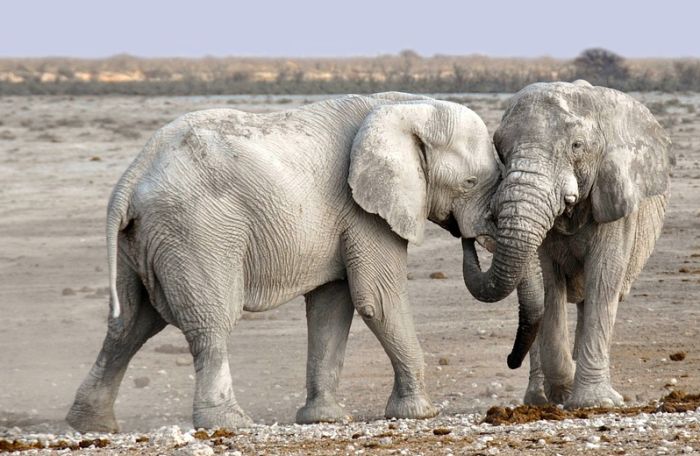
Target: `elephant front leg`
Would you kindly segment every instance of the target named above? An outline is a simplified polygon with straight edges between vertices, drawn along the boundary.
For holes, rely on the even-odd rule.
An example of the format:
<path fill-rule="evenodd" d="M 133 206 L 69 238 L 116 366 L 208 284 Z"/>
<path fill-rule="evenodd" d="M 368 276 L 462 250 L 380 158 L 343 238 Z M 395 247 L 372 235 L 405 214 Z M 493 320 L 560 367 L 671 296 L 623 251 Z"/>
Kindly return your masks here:
<path fill-rule="evenodd" d="M 320 422 L 334 422 L 352 419 L 336 401 L 336 391 L 343 364 L 346 345 L 354 311 L 347 282 L 339 281 L 327 284 L 306 295 L 306 311 L 308 331 L 307 392 L 306 404 L 297 411 L 296 422 L 302 424 Z"/>
<path fill-rule="evenodd" d="M 567 323 L 566 281 L 558 266 L 547 258 L 542 260 L 542 265 L 545 282 L 545 309 L 537 339 L 538 343 L 540 362 L 544 379 L 544 389 L 549 402 L 561 404 L 565 402 L 570 394 L 574 378 L 575 367 L 572 358 Z"/>
<path fill-rule="evenodd" d="M 529 352 L 529 356 L 530 368 L 528 385 L 523 399 L 523 403 L 529 405 L 543 405 L 549 402 L 548 401 L 544 388 L 544 375 L 542 371 L 541 366 L 539 343 L 540 338 L 538 337 L 532 345 Z"/>
<path fill-rule="evenodd" d="M 439 413 L 438 409 L 434 406 L 425 390 L 424 379 L 424 361 L 422 351 L 416 336 L 412 318 L 405 296 L 400 299 L 396 298 L 392 299 L 383 298 L 380 305 L 375 301 L 360 299 L 356 304 L 364 321 L 377 337 L 391 361 L 394 372 L 394 385 L 385 410 L 385 417 L 390 418 L 402 418 L 419 419 L 432 418 Z M 375 305 L 369 304 L 374 301 Z"/>
<path fill-rule="evenodd" d="M 622 225 L 617 226 L 605 226 L 605 231 L 613 231 L 612 241 L 603 245 L 597 245 L 586 260 L 585 271 L 585 282 L 586 292 L 582 315 L 579 322 L 578 339 L 576 346 L 576 372 L 572 393 L 565 405 L 569 409 L 585 407 L 604 406 L 618 406 L 624 403 L 623 397 L 610 385 L 609 354 L 620 292 L 626 271 L 629 245 L 621 231 Z"/>
<path fill-rule="evenodd" d="M 426 393 L 424 383 L 424 361 L 421 347 L 417 339 L 406 291 L 406 242 L 390 232 L 383 236 L 384 241 L 359 252 L 350 248 L 346 258 L 348 277 L 353 303 L 363 320 L 378 339 L 391 361 L 394 372 L 394 386 L 384 413 L 387 418 L 406 418 L 421 419 L 435 417 L 439 412 Z"/>

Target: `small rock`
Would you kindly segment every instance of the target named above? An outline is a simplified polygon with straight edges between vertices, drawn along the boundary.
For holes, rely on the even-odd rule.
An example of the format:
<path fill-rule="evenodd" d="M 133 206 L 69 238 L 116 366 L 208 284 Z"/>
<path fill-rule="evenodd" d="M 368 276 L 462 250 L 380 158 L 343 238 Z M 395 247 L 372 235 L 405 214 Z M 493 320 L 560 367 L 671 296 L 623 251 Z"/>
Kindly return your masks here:
<path fill-rule="evenodd" d="M 165 426 L 158 429 L 154 432 L 153 442 L 158 445 L 162 445 L 171 446 L 187 444 L 192 442 L 196 439 L 191 434 L 182 432 L 178 426 L 174 425 L 175 426 Z"/>
<path fill-rule="evenodd" d="M 391 437 L 386 436 L 379 439 L 379 444 L 383 446 L 387 446 L 392 444 L 392 440 Z"/>
<path fill-rule="evenodd" d="M 686 353 L 681 351 L 682 352 L 677 352 L 670 355 L 669 358 L 673 361 L 683 361 L 686 357 Z"/>
<path fill-rule="evenodd" d="M 448 358 L 446 357 L 440 357 L 438 361 L 438 364 L 441 366 L 446 366 L 450 364 L 450 362 Z"/>
<path fill-rule="evenodd" d="M 443 272 L 437 271 L 439 272 L 434 272 L 429 275 L 430 278 L 433 279 L 446 279 L 448 278 L 446 274 Z"/>
<path fill-rule="evenodd" d="M 187 366 L 192 365 L 193 361 L 191 357 L 180 357 L 176 358 L 175 362 L 177 366 Z"/>
<path fill-rule="evenodd" d="M 133 380 L 135 388 L 143 388 L 149 385 L 150 383 L 150 378 L 148 377 L 138 377 Z"/>
<path fill-rule="evenodd" d="M 195 442 L 187 445 L 183 447 L 178 449 L 174 454 L 184 456 L 209 456 L 214 454 L 214 450 L 209 446 L 203 443 L 199 442 Z"/>
<path fill-rule="evenodd" d="M 71 296 L 76 295 L 76 291 L 71 288 L 64 288 L 62 291 L 62 296 Z"/>

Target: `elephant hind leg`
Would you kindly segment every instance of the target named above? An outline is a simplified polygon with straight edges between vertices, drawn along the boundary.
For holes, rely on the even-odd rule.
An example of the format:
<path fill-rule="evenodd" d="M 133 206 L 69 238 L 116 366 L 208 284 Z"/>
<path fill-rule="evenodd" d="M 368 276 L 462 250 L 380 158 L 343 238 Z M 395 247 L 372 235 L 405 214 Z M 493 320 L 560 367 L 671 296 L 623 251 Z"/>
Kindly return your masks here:
<path fill-rule="evenodd" d="M 125 304 L 122 316 L 117 319 L 109 317 L 108 331 L 99 354 L 89 373 L 77 391 L 75 399 L 66 417 L 67 423 L 80 432 L 94 431 L 101 432 L 118 432 L 118 427 L 114 413 L 114 403 L 122 380 L 130 360 L 145 342 L 164 328 L 166 323 L 151 305 L 148 295 L 138 275 L 126 263 L 124 259 L 118 262 L 118 293 L 121 302 Z"/>
<path fill-rule="evenodd" d="M 244 298 L 243 276 L 238 266 L 203 257 L 200 252 L 174 249 L 165 261 L 170 262 L 157 269 L 170 272 L 158 277 L 167 305 L 175 324 L 186 337 L 194 360 L 195 378 L 195 388 L 193 404 L 193 423 L 195 428 L 233 428 L 249 426 L 253 422 L 240 408 L 235 397 L 229 364 L 228 347 L 228 337 L 242 311 Z"/>

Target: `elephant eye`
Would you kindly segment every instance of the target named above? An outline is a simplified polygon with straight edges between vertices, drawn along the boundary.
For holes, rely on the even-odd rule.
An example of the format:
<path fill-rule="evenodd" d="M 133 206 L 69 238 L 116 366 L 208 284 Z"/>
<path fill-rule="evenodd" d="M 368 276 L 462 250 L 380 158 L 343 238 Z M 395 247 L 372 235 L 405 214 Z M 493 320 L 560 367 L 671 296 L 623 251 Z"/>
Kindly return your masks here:
<path fill-rule="evenodd" d="M 463 190 L 471 189 L 472 188 L 477 184 L 477 177 L 475 176 L 471 176 L 466 179 L 463 182 L 461 186 Z"/>
<path fill-rule="evenodd" d="M 583 141 L 579 140 L 575 140 L 572 144 L 572 150 L 576 151 L 580 151 L 583 147 L 584 145 Z"/>

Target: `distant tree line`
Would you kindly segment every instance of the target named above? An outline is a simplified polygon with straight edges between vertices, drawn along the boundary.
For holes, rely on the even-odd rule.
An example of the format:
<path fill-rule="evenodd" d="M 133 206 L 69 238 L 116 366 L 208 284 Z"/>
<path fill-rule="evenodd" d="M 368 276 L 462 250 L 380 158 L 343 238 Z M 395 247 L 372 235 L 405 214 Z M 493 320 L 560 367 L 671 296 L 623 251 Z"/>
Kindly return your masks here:
<path fill-rule="evenodd" d="M 626 59 L 608 50 L 598 48 L 585 50 L 574 60 L 544 58 L 534 59 L 508 59 L 477 56 L 445 56 L 423 57 L 410 49 L 397 54 L 371 58 L 305 59 L 221 58 L 183 59 L 143 59 L 126 55 L 94 60 L 57 58 L 35 59 L 0 59 L 0 95 L 26 95 L 43 94 L 88 95 L 119 94 L 152 96 L 161 95 L 292 94 L 364 93 L 395 90 L 422 93 L 459 92 L 513 92 L 530 83 L 541 81 L 586 79 L 595 85 L 603 85 L 627 91 L 700 91 L 700 59 Z"/>

